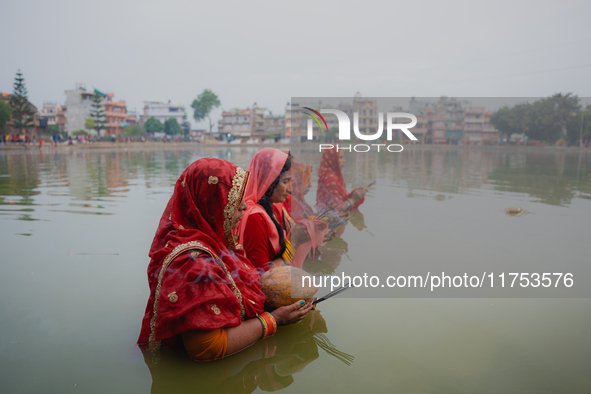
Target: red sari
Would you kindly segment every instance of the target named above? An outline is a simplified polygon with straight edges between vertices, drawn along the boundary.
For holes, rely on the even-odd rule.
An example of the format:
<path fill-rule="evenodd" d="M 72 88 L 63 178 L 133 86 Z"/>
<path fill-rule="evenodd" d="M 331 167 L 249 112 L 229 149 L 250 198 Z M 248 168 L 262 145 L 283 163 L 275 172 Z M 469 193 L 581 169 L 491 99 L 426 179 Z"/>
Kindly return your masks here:
<path fill-rule="evenodd" d="M 239 242 L 243 244 L 248 258 L 256 268 L 267 271 L 269 264 L 281 250 L 279 234 L 272 219 L 258 202 L 264 195 L 267 190 L 280 174 L 288 158 L 288 153 L 272 148 L 265 148 L 256 153 L 249 166 L 250 180 L 246 190 L 244 200 L 249 207 L 244 213 L 236 232 L 239 236 Z"/>
<path fill-rule="evenodd" d="M 335 148 L 324 150 L 318 172 L 319 180 L 317 194 L 317 206 L 322 208 L 326 206 L 329 206 L 335 209 L 342 209 L 346 200 L 351 198 L 356 189 L 349 194 L 346 189 L 346 185 L 339 165 L 339 160 L 338 153 Z M 363 198 L 349 209 L 355 209 L 364 202 Z"/>
<path fill-rule="evenodd" d="M 149 253 L 148 278 L 150 293 L 138 343 L 157 347 L 162 341 L 193 330 L 207 331 L 240 325 L 242 321 L 256 316 L 264 310 L 265 295 L 261 292 L 258 273 L 246 258 L 240 246 L 235 244 L 231 229 L 233 216 L 242 199 L 249 176 L 248 172 L 226 161 L 212 158 L 204 158 L 193 163 L 185 170 L 176 183 L 174 191 L 162 216 Z"/>

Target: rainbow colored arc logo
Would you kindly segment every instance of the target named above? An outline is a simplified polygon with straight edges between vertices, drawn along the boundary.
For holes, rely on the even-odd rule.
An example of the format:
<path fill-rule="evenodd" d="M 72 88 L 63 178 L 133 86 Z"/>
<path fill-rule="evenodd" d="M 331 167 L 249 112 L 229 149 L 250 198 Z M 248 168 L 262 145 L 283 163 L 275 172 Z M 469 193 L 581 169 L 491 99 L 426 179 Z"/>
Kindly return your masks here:
<path fill-rule="evenodd" d="M 323 116 L 317 111 L 311 108 L 307 107 L 302 107 L 312 112 L 322 119 L 323 122 L 327 131 L 328 131 L 328 127 L 326 122 Z M 317 117 L 312 114 L 307 112 L 302 112 L 305 114 L 311 116 L 319 125 L 321 131 L 322 129 L 322 125 Z"/>

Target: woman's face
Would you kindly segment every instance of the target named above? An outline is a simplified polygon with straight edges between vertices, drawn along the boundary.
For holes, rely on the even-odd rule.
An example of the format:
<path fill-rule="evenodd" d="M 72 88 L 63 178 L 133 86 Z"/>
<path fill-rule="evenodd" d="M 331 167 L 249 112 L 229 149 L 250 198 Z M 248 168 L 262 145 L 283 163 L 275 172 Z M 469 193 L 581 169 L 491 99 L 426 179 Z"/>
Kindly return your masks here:
<path fill-rule="evenodd" d="M 287 195 L 291 193 L 291 171 L 285 171 L 280 177 L 279 183 L 275 188 L 272 195 L 269 199 L 270 199 L 272 203 L 280 203 L 286 201 Z"/>
<path fill-rule="evenodd" d="M 339 151 L 339 166 L 341 170 L 343 169 L 346 162 L 344 154 L 344 151 Z"/>
<path fill-rule="evenodd" d="M 244 200 L 243 200 L 239 206 L 236 210 L 233 216 L 232 223 L 232 229 L 236 229 L 243 215 L 243 213 L 248 207 Z"/>

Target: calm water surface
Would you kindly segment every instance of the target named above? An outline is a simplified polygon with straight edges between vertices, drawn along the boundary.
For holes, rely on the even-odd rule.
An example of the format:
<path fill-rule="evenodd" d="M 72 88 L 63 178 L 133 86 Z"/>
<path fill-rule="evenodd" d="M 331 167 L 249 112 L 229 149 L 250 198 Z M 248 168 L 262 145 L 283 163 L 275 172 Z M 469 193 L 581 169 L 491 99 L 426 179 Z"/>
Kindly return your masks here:
<path fill-rule="evenodd" d="M 192 362 L 179 352 L 164 353 L 157 364 L 135 346 L 148 295 L 146 272 L 147 252 L 160 217 L 178 176 L 192 161 L 205 156 L 224 158 L 246 168 L 256 149 L 239 147 L 177 150 L 114 151 L 0 152 L 0 235 L 2 254 L 0 277 L 0 392 L 95 393 L 251 392 L 255 391 L 314 392 L 390 392 L 591 393 L 591 299 L 330 299 L 299 325 L 281 328 L 277 335 L 225 360 L 206 364 Z M 506 260 L 559 262 L 567 260 L 590 261 L 589 234 L 591 214 L 591 154 L 536 151 L 438 150 L 417 148 L 398 154 L 348 155 L 344 174 L 350 188 L 377 181 L 357 214 L 338 237 L 321 247 L 322 256 L 313 263 L 307 261 L 305 268 L 313 272 L 337 273 L 375 258 L 426 261 L 472 260 L 476 263 Z M 319 156 L 315 152 L 293 150 L 295 157 L 318 168 Z M 517 218 L 505 215 L 502 208 L 519 206 L 534 213 Z M 315 188 L 308 194 L 308 202 L 314 203 Z"/>

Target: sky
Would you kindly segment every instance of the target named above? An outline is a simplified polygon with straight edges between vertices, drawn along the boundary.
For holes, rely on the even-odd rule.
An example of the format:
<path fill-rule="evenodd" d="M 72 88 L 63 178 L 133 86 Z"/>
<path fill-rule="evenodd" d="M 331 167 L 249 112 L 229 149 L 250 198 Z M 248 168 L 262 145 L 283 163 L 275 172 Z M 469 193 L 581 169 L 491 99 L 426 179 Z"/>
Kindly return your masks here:
<path fill-rule="evenodd" d="M 254 103 L 281 114 L 292 97 L 352 97 L 357 91 L 366 97 L 544 97 L 560 92 L 572 92 L 582 97 L 591 97 L 591 22 L 591 2 L 582 0 L 445 1 L 299 1 L 295 2 L 247 1 L 204 2 L 173 0 L 160 1 L 0 0 L 0 92 L 10 92 L 17 69 L 23 71 L 31 102 L 40 107 L 46 100 L 65 104 L 65 90 L 73 89 L 78 82 L 105 92 L 115 93 L 115 98 L 126 101 L 129 109 L 143 112 L 143 101 L 166 101 L 185 106 L 192 120 L 191 102 L 206 88 L 218 94 L 222 104 L 212 115 L 216 121 L 222 110 L 251 107 Z M 206 128 L 206 124 L 192 121 L 193 127 Z"/>

